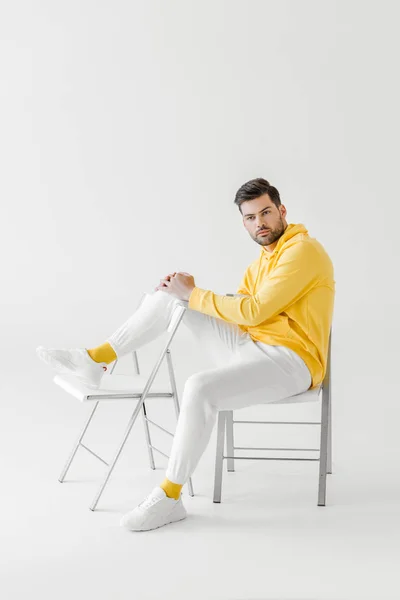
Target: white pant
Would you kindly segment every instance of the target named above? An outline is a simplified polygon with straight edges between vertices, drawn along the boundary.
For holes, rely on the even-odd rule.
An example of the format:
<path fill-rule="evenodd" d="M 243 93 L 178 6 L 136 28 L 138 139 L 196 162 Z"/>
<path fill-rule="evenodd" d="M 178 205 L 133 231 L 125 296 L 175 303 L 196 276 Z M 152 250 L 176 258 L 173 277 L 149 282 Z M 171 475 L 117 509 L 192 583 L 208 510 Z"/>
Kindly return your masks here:
<path fill-rule="evenodd" d="M 311 375 L 305 362 L 292 350 L 284 346 L 273 346 L 253 341 L 248 332 L 244 332 L 236 325 L 188 308 L 188 302 L 180 300 L 166 292 L 159 290 L 146 294 L 142 303 L 134 314 L 106 340 L 114 349 L 118 357 L 137 349 L 154 339 L 166 331 L 174 308 L 178 301 L 187 308 L 181 321 L 191 330 L 196 340 L 213 360 L 216 367 L 192 374 L 185 382 L 180 412 L 167 469 L 166 476 L 170 481 L 183 485 L 193 473 L 208 443 L 215 424 L 218 411 L 244 408 L 252 405 L 269 403 L 308 390 L 311 384 Z"/>

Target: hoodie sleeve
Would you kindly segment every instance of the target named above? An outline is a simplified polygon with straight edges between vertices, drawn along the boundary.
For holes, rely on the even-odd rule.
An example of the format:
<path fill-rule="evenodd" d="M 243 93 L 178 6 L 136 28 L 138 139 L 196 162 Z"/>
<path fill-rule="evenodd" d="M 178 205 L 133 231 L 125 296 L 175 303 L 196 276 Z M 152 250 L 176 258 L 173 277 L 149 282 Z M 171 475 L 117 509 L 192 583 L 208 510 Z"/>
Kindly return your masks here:
<path fill-rule="evenodd" d="M 288 247 L 281 255 L 275 266 L 260 285 L 256 294 L 245 297 L 231 297 L 215 294 L 211 291 L 195 287 L 190 294 L 188 308 L 240 325 L 255 326 L 274 317 L 284 311 L 291 305 L 297 301 L 316 285 L 321 275 L 321 261 L 319 252 L 314 246 L 306 241 L 302 241 Z M 239 286 L 239 293 L 248 293 L 245 288 Z"/>

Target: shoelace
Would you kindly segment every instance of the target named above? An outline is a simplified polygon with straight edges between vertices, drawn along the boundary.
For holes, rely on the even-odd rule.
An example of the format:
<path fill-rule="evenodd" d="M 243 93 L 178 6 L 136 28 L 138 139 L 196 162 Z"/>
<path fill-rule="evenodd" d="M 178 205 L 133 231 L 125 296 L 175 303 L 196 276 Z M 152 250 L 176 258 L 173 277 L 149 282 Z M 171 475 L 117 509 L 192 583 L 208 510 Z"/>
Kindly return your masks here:
<path fill-rule="evenodd" d="M 151 506 L 160 501 L 160 498 L 158 497 L 148 497 L 140 503 L 137 508 L 139 508 L 142 510 L 144 510 L 151 507 Z"/>

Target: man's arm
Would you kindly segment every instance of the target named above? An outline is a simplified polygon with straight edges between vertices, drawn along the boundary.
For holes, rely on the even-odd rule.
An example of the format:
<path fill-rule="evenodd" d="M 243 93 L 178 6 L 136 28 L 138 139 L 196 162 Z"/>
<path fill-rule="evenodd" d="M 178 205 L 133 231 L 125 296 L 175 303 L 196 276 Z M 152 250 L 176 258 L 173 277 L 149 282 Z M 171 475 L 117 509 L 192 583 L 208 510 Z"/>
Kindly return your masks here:
<path fill-rule="evenodd" d="M 211 291 L 196 287 L 192 290 L 189 300 L 188 307 L 203 313 L 240 325 L 255 326 L 274 317 L 284 311 L 313 288 L 319 280 L 321 273 L 321 262 L 318 250 L 310 243 L 303 241 L 294 244 L 285 250 L 274 268 L 260 285 L 258 292 L 254 295 L 243 294 L 239 297 L 215 294 Z"/>

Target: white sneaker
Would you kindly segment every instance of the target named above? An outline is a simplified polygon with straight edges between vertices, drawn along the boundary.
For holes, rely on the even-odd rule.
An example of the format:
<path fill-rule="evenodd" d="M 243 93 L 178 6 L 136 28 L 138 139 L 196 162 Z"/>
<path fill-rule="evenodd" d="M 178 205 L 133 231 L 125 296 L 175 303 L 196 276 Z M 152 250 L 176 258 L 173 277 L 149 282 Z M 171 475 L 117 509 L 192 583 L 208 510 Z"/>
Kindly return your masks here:
<path fill-rule="evenodd" d="M 122 517 L 120 525 L 131 531 L 144 531 L 158 528 L 167 524 L 184 519 L 187 515 L 186 509 L 183 505 L 181 497 L 177 501 L 173 498 L 168 497 L 165 492 L 161 487 L 157 486 L 153 490 L 136 508 Z"/>
<path fill-rule="evenodd" d="M 99 387 L 103 375 L 109 366 L 104 362 L 98 363 L 91 358 L 86 348 L 67 349 L 47 348 L 40 346 L 36 350 L 37 356 L 46 363 L 51 365 L 57 372 L 64 373 L 72 373 L 89 388 L 96 389 Z"/>

